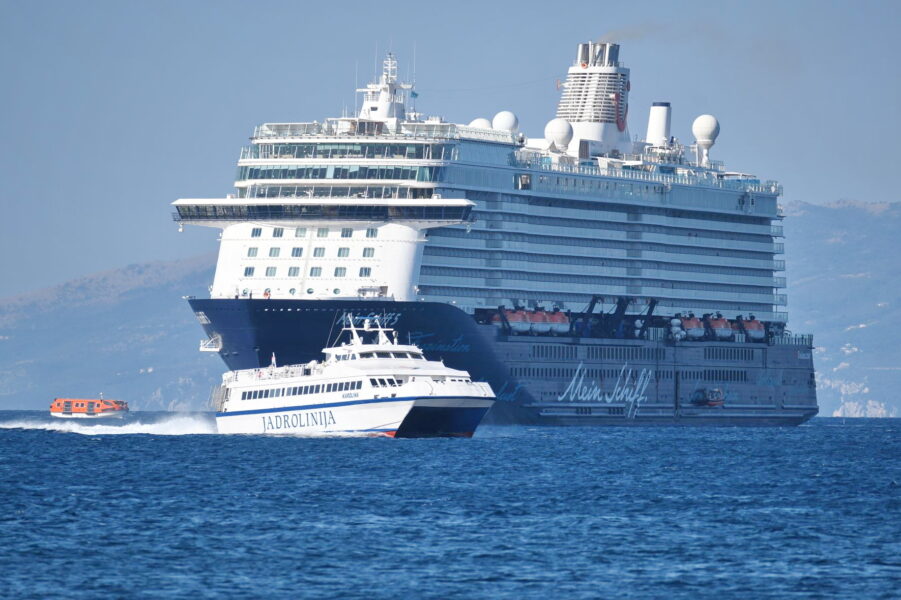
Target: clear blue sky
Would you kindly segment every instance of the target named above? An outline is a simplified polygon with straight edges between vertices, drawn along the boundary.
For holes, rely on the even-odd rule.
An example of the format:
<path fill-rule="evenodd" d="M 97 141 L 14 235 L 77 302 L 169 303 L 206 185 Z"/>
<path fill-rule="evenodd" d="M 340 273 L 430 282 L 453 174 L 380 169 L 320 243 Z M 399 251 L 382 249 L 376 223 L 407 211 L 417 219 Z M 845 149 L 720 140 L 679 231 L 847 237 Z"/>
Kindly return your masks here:
<path fill-rule="evenodd" d="M 305 121 L 339 115 L 344 106 L 352 107 L 356 71 L 361 84 L 371 75 L 376 51 L 395 50 L 406 73 L 415 46 L 420 110 L 462 123 L 509 108 L 517 112 L 526 135 L 540 136 L 556 105 L 555 79 L 564 77 L 578 43 L 614 32 L 622 45 L 621 58 L 633 70 L 629 130 L 643 135 L 651 101 L 672 101 L 675 135 L 688 142 L 691 119 L 707 111 L 720 118 L 722 133 L 711 154 L 729 167 L 783 182 L 787 200 L 826 202 L 842 199 L 881 201 L 896 199 L 899 141 L 901 2 L 563 2 L 198 2 L 6 1 L 0 2 L 0 129 L 3 188 L 0 197 L 0 298 L 98 271 L 150 260 L 186 257 L 216 250 L 215 232 L 195 227 L 178 235 L 168 204 L 179 197 L 219 197 L 230 191 L 238 155 L 255 125 L 267 121 Z"/>

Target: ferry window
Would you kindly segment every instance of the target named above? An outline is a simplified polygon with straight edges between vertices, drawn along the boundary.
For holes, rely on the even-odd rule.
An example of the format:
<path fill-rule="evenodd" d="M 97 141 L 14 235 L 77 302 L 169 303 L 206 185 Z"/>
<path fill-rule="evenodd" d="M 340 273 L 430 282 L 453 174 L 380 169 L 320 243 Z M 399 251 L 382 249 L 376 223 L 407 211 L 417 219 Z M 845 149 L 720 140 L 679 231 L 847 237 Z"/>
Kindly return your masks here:
<path fill-rule="evenodd" d="M 284 229 L 280 227 L 273 229 L 273 237 L 278 238 L 279 238 L 283 237 Z"/>
<path fill-rule="evenodd" d="M 370 380 L 370 384 L 374 387 L 378 387 L 379 384 L 378 383 L 376 379 L 372 378 Z"/>
<path fill-rule="evenodd" d="M 274 277 L 276 274 L 276 267 L 267 267 L 266 270 L 266 276 L 269 277 Z"/>
<path fill-rule="evenodd" d="M 378 358 L 391 358 L 391 353 L 389 352 L 377 352 L 376 354 Z"/>
<path fill-rule="evenodd" d="M 253 228 L 251 232 L 251 237 L 261 237 L 262 229 L 260 228 Z"/>
<path fill-rule="evenodd" d="M 273 247 L 269 249 L 269 257 L 278 257 L 280 254 L 280 248 L 276 247 Z"/>
<path fill-rule="evenodd" d="M 299 247 L 294 247 L 291 252 L 291 256 L 295 258 L 300 257 L 302 257 L 302 251 L 303 249 Z"/>
<path fill-rule="evenodd" d="M 321 267 L 312 267 L 310 270 L 310 276 L 313 277 L 317 277 L 321 276 Z M 312 293 L 312 289 L 311 288 L 308 292 L 308 293 Z"/>
<path fill-rule="evenodd" d="M 361 267 L 359 271 L 359 276 L 362 277 L 367 277 L 371 276 L 371 268 L 369 267 Z"/>
<path fill-rule="evenodd" d="M 368 228 L 366 231 L 366 237 L 369 238 L 376 238 L 378 234 L 378 232 L 377 228 Z"/>
<path fill-rule="evenodd" d="M 323 247 L 315 247 L 314 250 L 313 256 L 316 257 L 324 257 L 325 252 L 325 248 Z"/>
<path fill-rule="evenodd" d="M 347 247 L 342 247 L 338 249 L 338 257 L 348 257 L 349 255 L 349 248 Z"/>
<path fill-rule="evenodd" d="M 378 378 L 379 385 L 385 387 L 389 386 L 386 380 L 382 378 Z"/>
<path fill-rule="evenodd" d="M 254 273 L 254 267 L 245 267 L 244 274 L 245 277 L 252 277 Z"/>
<path fill-rule="evenodd" d="M 288 271 L 288 276 L 291 277 L 297 277 L 299 274 L 299 267 L 290 267 Z"/>
<path fill-rule="evenodd" d="M 337 277 L 344 277 L 346 274 L 346 268 L 344 267 L 337 267 L 334 272 L 334 276 Z"/>
<path fill-rule="evenodd" d="M 514 176 L 515 189 L 522 190 L 527 190 L 531 189 L 531 175 L 527 174 L 519 174 Z"/>
<path fill-rule="evenodd" d="M 321 384 L 317 384 L 314 388 L 314 392 L 312 393 L 320 393 L 322 388 Z"/>
<path fill-rule="evenodd" d="M 361 352 L 360 357 L 364 359 L 369 358 L 373 358 L 374 356 L 375 355 L 371 352 L 365 352 L 367 353 L 362 353 Z"/>
<path fill-rule="evenodd" d="M 247 257 L 256 257 L 258 252 L 258 248 L 256 247 L 249 247 L 247 253 Z"/>
<path fill-rule="evenodd" d="M 341 237 L 344 238 L 351 238 L 353 233 L 353 229 L 351 228 L 342 228 L 341 233 Z"/>
<path fill-rule="evenodd" d="M 374 248 L 368 247 L 363 249 L 363 257 L 366 258 L 373 257 L 374 255 Z"/>
<path fill-rule="evenodd" d="M 328 228 L 318 228 L 317 231 L 317 237 L 322 238 L 324 238 L 328 236 L 329 230 Z"/>
<path fill-rule="evenodd" d="M 295 230 L 295 237 L 300 238 L 306 237 L 307 233 L 307 228 L 303 227 L 297 227 Z"/>

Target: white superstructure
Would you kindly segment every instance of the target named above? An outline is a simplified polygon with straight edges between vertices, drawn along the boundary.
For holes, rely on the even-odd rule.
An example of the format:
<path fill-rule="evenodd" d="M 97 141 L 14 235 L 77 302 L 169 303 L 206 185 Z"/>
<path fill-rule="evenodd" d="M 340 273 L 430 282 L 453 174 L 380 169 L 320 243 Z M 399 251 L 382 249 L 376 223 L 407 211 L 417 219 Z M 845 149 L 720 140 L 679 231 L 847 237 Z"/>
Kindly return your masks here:
<path fill-rule="evenodd" d="M 221 385 L 213 391 L 219 433 L 262 433 L 320 435 L 349 433 L 376 434 L 404 437 L 447 435 L 470 436 L 493 402 L 495 397 L 488 383 L 472 381 L 468 373 L 446 367 L 442 362 L 426 360 L 421 349 L 414 345 L 399 343 L 393 331 L 365 321 L 361 328 L 353 325 L 353 317 L 347 315 L 348 324 L 341 331 L 349 336 L 349 341 L 337 346 L 324 349 L 324 360 L 298 365 L 276 366 L 274 357 L 271 367 L 227 372 L 223 376 Z M 375 337 L 370 343 L 364 340 L 368 336 Z"/>
<path fill-rule="evenodd" d="M 695 144 L 686 147 L 671 135 L 672 110 L 668 102 L 655 102 L 649 115 L 647 135 L 632 140 L 628 127 L 629 70 L 621 63 L 617 43 L 581 43 L 563 86 L 556 117 L 548 122 L 541 137 L 527 138 L 515 113 L 500 109 L 462 125 L 422 115 L 411 109 L 412 85 L 398 81 L 396 58 L 389 54 L 379 81 L 360 89 L 361 103 L 355 116 L 296 123 L 267 123 L 258 127 L 239 158 L 234 195 L 212 199 L 180 199 L 175 204 L 177 222 L 221 228 L 220 254 L 210 296 L 215 299 L 325 300 L 374 298 L 451 303 L 470 313 L 503 305 L 581 311 L 594 296 L 635 298 L 639 304 L 655 299 L 661 312 L 702 314 L 720 311 L 728 318 L 752 312 L 764 321 L 786 323 L 781 231 L 777 200 L 782 191 L 778 183 L 728 169 L 709 156 L 720 127 L 713 115 L 703 115 L 694 121 Z"/>

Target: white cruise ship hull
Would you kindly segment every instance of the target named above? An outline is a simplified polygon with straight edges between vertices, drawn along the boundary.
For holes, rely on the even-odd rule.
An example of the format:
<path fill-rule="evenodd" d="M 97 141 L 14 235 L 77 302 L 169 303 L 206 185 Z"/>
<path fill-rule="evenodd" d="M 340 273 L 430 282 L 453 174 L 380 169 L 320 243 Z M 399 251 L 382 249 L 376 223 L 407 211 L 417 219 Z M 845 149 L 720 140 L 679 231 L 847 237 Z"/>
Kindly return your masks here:
<path fill-rule="evenodd" d="M 216 416 L 218 432 L 225 434 L 253 434 L 317 436 L 363 435 L 398 437 L 470 437 L 493 403 L 493 399 L 469 397 L 401 397 L 397 398 L 378 398 L 220 412 Z"/>

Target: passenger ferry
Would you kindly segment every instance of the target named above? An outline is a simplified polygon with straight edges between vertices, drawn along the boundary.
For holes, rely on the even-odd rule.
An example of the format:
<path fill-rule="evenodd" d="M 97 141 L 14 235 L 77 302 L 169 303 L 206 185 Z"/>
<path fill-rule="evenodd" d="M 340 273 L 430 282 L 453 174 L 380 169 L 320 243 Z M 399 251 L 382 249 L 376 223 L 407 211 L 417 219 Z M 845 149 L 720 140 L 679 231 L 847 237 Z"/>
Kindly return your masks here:
<path fill-rule="evenodd" d="M 227 372 L 213 394 L 219 433 L 319 435 L 357 434 L 397 437 L 470 437 L 494 402 L 494 395 L 488 383 L 472 381 L 468 373 L 450 368 L 439 361 L 426 360 L 421 349 L 412 344 L 400 344 L 394 331 L 367 320 L 358 328 L 350 317 L 338 336 L 350 338 L 346 342 L 323 349 L 324 360 L 277 367 L 275 355 L 269 367 Z"/>
<path fill-rule="evenodd" d="M 694 143 L 684 144 L 671 133 L 672 105 L 664 100 L 650 106 L 646 136 L 629 135 L 631 72 L 621 61 L 618 43 L 582 42 L 567 71 L 555 117 L 531 137 L 520 131 L 519 120 L 509 109 L 459 124 L 419 113 L 412 85 L 399 81 L 396 57 L 388 54 L 380 79 L 360 89 L 359 109 L 353 116 L 257 126 L 238 160 L 234 192 L 223 198 L 178 199 L 174 204 L 176 223 L 221 229 L 218 261 L 209 297 L 188 300 L 207 337 L 200 350 L 217 353 L 231 370 L 263 369 L 272 353 L 295 365 L 316 358 L 333 322 L 351 314 L 359 321 L 376 316 L 426 354 L 491 385 L 498 399 L 485 421 L 497 423 L 627 425 L 660 424 L 794 425 L 818 414 L 812 336 L 789 330 L 779 183 L 726 167 L 710 155 L 721 129 L 717 118 L 706 113 L 690 121 Z"/>
<path fill-rule="evenodd" d="M 129 410 L 127 402 L 118 400 L 104 399 L 101 394 L 98 399 L 81 399 L 59 398 L 54 399 L 50 406 L 50 416 L 61 418 L 94 419 L 121 418 L 125 416 Z"/>

